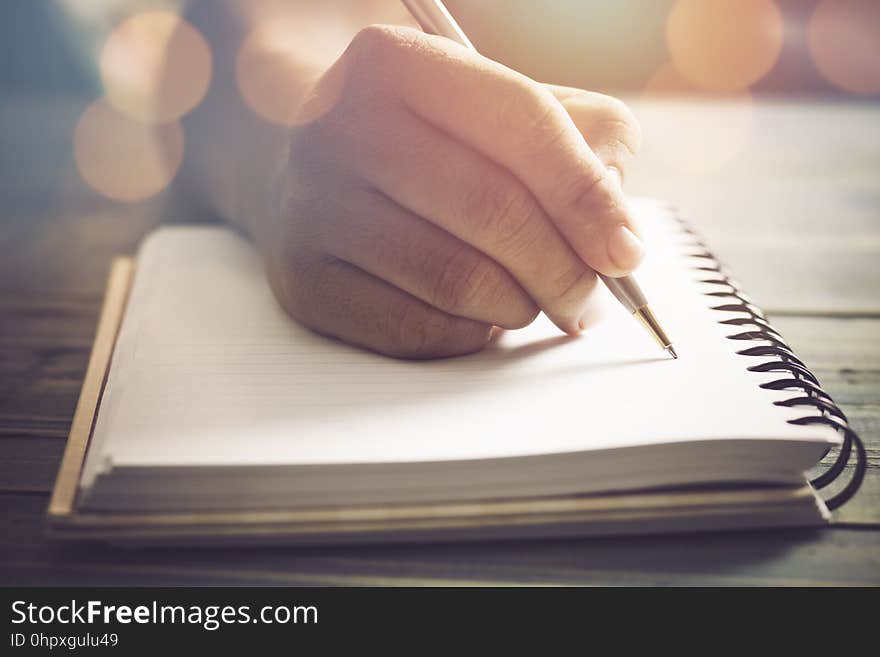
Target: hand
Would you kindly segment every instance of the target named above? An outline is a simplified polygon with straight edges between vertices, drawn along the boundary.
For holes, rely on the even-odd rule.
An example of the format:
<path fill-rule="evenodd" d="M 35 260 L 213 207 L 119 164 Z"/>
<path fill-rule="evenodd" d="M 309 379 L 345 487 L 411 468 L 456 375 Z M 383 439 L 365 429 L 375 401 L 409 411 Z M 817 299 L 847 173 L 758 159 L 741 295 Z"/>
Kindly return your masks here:
<path fill-rule="evenodd" d="M 630 112 L 619 101 L 599 94 L 541 84 L 445 39 L 402 27 L 376 26 L 360 31 L 341 58 L 319 80 L 290 136 L 290 155 L 277 182 L 277 214 L 254 231 L 267 262 L 270 282 L 280 303 L 295 318 L 318 332 L 389 355 L 410 358 L 442 357 L 477 351 L 488 342 L 495 326 L 510 329 L 527 326 L 541 309 L 565 332 L 575 334 L 584 328 L 586 307 L 597 282 L 596 271 L 615 277 L 630 272 L 642 258 L 642 247 L 622 195 L 619 177 L 639 143 L 639 130 Z"/>

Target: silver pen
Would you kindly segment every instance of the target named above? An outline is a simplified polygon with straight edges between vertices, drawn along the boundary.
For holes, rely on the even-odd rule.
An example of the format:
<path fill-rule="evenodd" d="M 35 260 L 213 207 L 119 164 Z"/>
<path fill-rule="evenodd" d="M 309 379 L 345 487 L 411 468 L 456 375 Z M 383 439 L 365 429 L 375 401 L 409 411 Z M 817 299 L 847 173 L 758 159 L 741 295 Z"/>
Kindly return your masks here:
<path fill-rule="evenodd" d="M 611 292 L 630 313 L 641 322 L 657 341 L 673 358 L 677 358 L 677 354 L 670 340 L 651 309 L 642 290 L 632 275 L 615 278 L 599 274 L 601 279 Z M 441 0 L 401 0 L 425 33 L 428 33 L 448 38 L 476 52 L 476 49 Z"/>

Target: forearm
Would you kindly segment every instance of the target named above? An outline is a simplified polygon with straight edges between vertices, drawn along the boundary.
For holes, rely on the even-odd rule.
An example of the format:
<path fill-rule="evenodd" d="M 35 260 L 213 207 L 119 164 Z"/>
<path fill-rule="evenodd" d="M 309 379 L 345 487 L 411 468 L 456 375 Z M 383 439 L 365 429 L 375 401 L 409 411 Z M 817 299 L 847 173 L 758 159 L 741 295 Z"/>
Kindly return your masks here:
<path fill-rule="evenodd" d="M 609 166 L 621 172 L 638 144 L 638 129 L 629 111 L 620 102 L 600 94 L 544 85 L 444 38 L 426 35 L 417 29 L 383 26 L 359 30 L 368 23 L 396 21 L 393 15 L 350 13 L 327 19 L 328 3 L 288 27 L 273 18 L 267 39 L 254 37 L 254 23 L 239 15 L 233 23 L 212 4 L 204 19 L 193 20 L 211 39 L 217 54 L 212 92 L 190 119 L 187 135 L 192 189 L 215 213 L 247 229 L 261 251 L 270 284 L 281 306 L 294 318 L 315 331 L 389 355 L 420 358 L 459 355 L 480 349 L 492 339 L 495 327 L 514 329 L 527 325 L 541 310 L 565 332 L 577 334 L 594 321 L 591 303 L 598 273 L 622 276 L 636 267 L 644 252 L 617 178 L 609 174 Z M 369 2 L 339 0 L 331 6 L 362 10 Z M 393 9 L 383 0 L 376 0 L 378 9 Z M 228 40 L 218 48 L 215 34 Z"/>
<path fill-rule="evenodd" d="M 199 107 L 186 118 L 186 162 L 180 178 L 187 195 L 210 212 L 237 225 L 259 241 L 261 230 L 274 210 L 275 201 L 269 185 L 288 160 L 288 132 L 312 83 L 329 67 L 359 29 L 372 22 L 399 20 L 403 15 L 396 0 L 312 2 L 288 2 L 280 12 L 278 3 L 245 3 L 229 1 L 195 2 L 187 18 L 209 39 L 214 55 L 213 79 L 209 93 Z"/>

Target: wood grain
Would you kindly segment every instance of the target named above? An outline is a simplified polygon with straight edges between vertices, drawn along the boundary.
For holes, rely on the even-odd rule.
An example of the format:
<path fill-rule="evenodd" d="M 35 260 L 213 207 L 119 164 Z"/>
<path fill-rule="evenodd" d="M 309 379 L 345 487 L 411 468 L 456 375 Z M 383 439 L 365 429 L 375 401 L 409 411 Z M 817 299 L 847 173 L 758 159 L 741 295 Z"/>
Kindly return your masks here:
<path fill-rule="evenodd" d="M 3 572 L 0 583 L 121 585 L 128 584 L 174 585 L 185 584 L 340 585 L 473 583 L 494 584 L 590 584 L 675 585 L 686 584 L 847 585 L 880 583 L 880 556 L 874 532 L 846 529 L 727 533 L 611 539 L 492 542 L 464 544 L 408 546 L 398 545 L 322 548 L 183 549 L 123 550 L 94 545 L 64 546 L 45 542 L 41 517 L 45 499 L 31 496 L 7 496 L 10 531 L 0 536 L 0 559 L 16 567 Z"/>
<path fill-rule="evenodd" d="M 880 185 L 880 105 L 870 103 L 774 101 L 723 103 L 633 99 L 632 106 L 643 123 L 644 145 L 628 177 L 627 187 L 634 193 L 669 199 L 680 205 L 708 239 L 722 261 L 730 265 L 745 288 L 767 312 L 858 313 L 880 318 Z M 712 158 L 716 152 L 726 153 L 726 157 Z"/>
<path fill-rule="evenodd" d="M 27 99 L 18 99 L 9 115 L 6 102 L 0 109 L 0 141 L 20 144 L 13 155 L 27 160 L 0 187 L 0 498 L 5 513 L 0 518 L 0 584 L 357 584 L 492 583 L 651 584 L 878 584 L 880 580 L 880 272 L 880 109 L 871 104 L 759 104 L 753 107 L 700 105 L 699 110 L 723 129 L 723 122 L 739 112 L 753 112 L 751 133 L 744 148 L 718 170 L 683 172 L 670 165 L 647 135 L 644 157 L 628 181 L 633 191 L 672 199 L 688 210 L 714 247 L 844 409 L 868 446 L 869 470 L 861 493 L 834 516 L 840 526 L 820 532 L 790 531 L 616 539 L 319 549 L 117 550 L 92 546 L 68 549 L 46 541 L 43 518 L 89 356 L 106 278 L 112 257 L 133 252 L 142 236 L 161 221 L 186 214 L 166 198 L 125 207 L 100 200 L 80 184 L 65 157 L 68 125 L 82 101 L 74 99 L 53 108 L 40 102 L 29 116 Z M 44 130 L 27 127 L 28 139 L 3 134 L 31 117 L 50 126 Z M 679 104 L 658 105 L 667 110 L 670 131 L 681 128 Z M 16 165 L 8 150 L 0 149 L 4 172 Z"/>

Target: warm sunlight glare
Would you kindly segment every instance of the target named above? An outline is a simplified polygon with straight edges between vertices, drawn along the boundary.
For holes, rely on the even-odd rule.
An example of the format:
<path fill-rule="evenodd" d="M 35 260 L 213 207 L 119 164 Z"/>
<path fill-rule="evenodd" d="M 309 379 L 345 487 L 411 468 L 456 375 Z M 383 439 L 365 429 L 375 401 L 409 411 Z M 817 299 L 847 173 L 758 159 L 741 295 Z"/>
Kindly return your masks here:
<path fill-rule="evenodd" d="M 677 0 L 669 15 L 666 28 L 667 42 L 672 62 L 685 79 L 700 88 L 713 91 L 736 91 L 745 89 L 769 72 L 778 59 L 783 43 L 783 22 L 781 13 L 772 0 Z"/>
<path fill-rule="evenodd" d="M 319 73 L 341 54 L 338 49 L 339 40 L 330 35 L 322 35 L 314 31 L 304 33 L 295 23 L 282 21 L 263 24 L 254 29 L 243 43 L 236 60 L 236 78 L 239 90 L 247 105 L 257 114 L 270 122 L 290 126 L 302 121 L 302 104 Z"/>
<path fill-rule="evenodd" d="M 191 24 L 169 11 L 139 13 L 120 23 L 109 36 L 100 54 L 99 67 L 106 94 L 113 106 L 130 117 L 145 123 L 163 123 L 176 120 L 192 109 L 202 100 L 210 83 L 212 66 L 210 49 L 204 38 Z"/>
<path fill-rule="evenodd" d="M 182 128 L 178 122 L 152 126 L 134 120 L 118 112 L 102 98 L 87 108 L 77 124 L 74 135 L 74 158 L 80 175 L 91 187 L 108 198 L 123 201 L 139 201 L 154 195 L 166 187 L 174 177 L 182 161 L 184 144 Z"/>
<path fill-rule="evenodd" d="M 818 4 L 809 24 L 808 35 L 810 51 L 817 68 L 829 82 L 846 91 L 861 95 L 871 95 L 880 93 L 880 0 L 823 0 Z"/>

